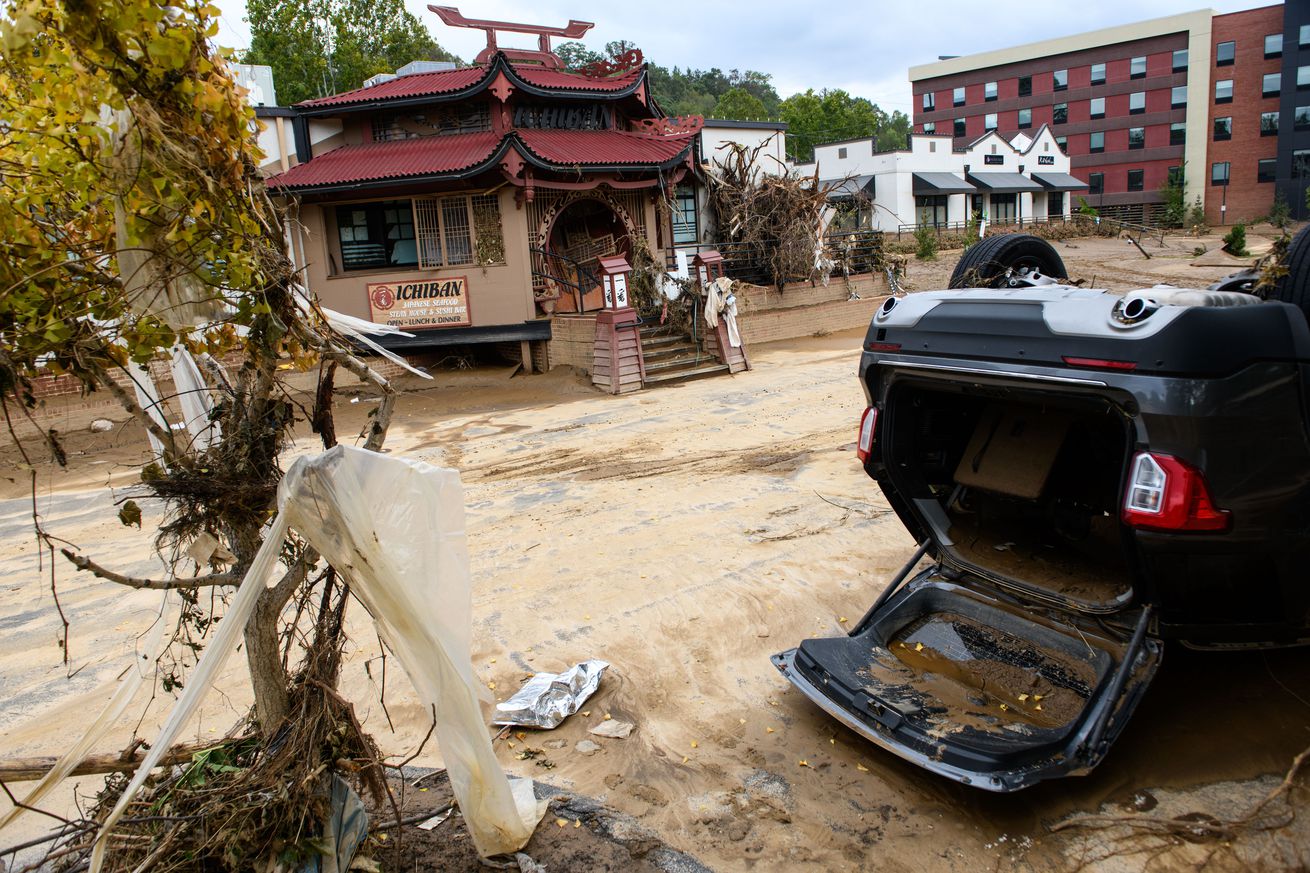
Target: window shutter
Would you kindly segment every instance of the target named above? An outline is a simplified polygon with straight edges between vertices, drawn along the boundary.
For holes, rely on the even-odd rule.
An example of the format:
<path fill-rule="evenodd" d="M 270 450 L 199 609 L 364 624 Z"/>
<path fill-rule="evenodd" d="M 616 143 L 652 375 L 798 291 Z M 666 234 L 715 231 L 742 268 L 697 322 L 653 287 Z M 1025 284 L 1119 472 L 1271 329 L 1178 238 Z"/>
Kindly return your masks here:
<path fill-rule="evenodd" d="M 437 268 L 445 265 L 441 241 L 440 218 L 440 201 L 436 198 L 414 198 L 414 222 L 418 253 L 418 267 L 423 268 Z"/>

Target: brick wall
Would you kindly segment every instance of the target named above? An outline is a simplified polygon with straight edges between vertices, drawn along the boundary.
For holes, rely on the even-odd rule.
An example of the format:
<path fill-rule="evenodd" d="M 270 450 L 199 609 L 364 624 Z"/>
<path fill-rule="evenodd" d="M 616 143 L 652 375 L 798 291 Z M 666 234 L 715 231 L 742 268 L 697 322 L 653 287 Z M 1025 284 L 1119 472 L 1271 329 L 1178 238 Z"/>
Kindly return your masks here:
<path fill-rule="evenodd" d="M 562 365 L 571 365 L 589 373 L 593 367 L 595 334 L 596 335 L 595 314 L 573 316 L 555 316 L 552 322 L 552 338 L 548 345 L 548 363 L 551 368 Z"/>
<path fill-rule="evenodd" d="M 1217 226 L 1222 220 L 1228 225 L 1266 215 L 1273 203 L 1275 186 L 1273 182 L 1258 182 L 1258 160 L 1276 158 L 1278 136 L 1261 136 L 1261 113 L 1279 111 L 1280 97 L 1262 97 L 1263 74 L 1281 72 L 1281 58 L 1264 59 L 1264 36 L 1283 32 L 1283 6 L 1278 5 L 1218 16 L 1213 19 L 1212 48 L 1222 42 L 1235 41 L 1235 59 L 1232 65 L 1212 66 L 1212 80 L 1233 79 L 1233 98 L 1231 103 L 1215 104 L 1213 90 L 1209 93 L 1211 125 L 1205 134 L 1209 143 L 1207 165 L 1202 168 L 1188 168 L 1188 172 L 1203 172 L 1207 185 L 1206 208 L 1207 222 Z M 1230 181 L 1227 187 L 1210 185 L 1212 165 L 1217 162 L 1230 162 Z M 1214 118 L 1232 117 L 1232 139 L 1214 142 Z M 1295 88 L 1295 81 L 1282 83 L 1284 88 Z M 1291 118 L 1279 120 L 1290 126 Z"/>
<path fill-rule="evenodd" d="M 746 345 L 758 344 L 856 328 L 865 328 L 888 292 L 886 278 L 881 274 L 865 274 L 851 278 L 850 282 L 835 277 L 828 286 L 792 285 L 779 294 L 774 288 L 748 285 L 738 286 L 737 294 L 739 303 L 738 325 Z M 858 300 L 849 299 L 853 290 L 859 296 Z"/>

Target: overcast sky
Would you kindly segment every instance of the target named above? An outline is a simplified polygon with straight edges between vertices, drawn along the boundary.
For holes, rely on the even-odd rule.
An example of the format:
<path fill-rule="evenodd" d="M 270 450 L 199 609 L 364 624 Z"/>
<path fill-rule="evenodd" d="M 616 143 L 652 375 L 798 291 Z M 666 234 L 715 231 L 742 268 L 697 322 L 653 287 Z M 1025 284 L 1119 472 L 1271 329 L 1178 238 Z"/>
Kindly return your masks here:
<path fill-rule="evenodd" d="M 884 110 L 911 113 L 911 94 L 907 79 L 907 67 L 936 60 L 939 54 L 968 54 L 1203 8 L 1199 3 L 1182 0 L 1099 0 L 1084 3 L 954 0 L 810 5 L 804 2 L 763 0 L 748 4 L 679 0 L 600 2 L 593 0 L 492 0 L 476 3 L 440 0 L 458 7 L 469 17 L 560 26 L 572 18 L 596 22 L 584 42 L 599 50 L 610 40 L 627 39 L 641 47 L 648 61 L 667 67 L 752 69 L 771 74 L 781 97 L 810 88 L 841 88 L 879 104 Z M 407 7 L 424 21 L 440 44 L 469 61 L 486 43 L 481 31 L 445 27 L 421 0 L 406 0 Z M 250 41 L 244 0 L 216 0 L 224 15 L 218 39 L 223 46 L 245 49 Z M 1215 0 L 1211 7 L 1222 13 L 1268 5 L 1268 0 Z M 527 46 L 534 41 L 531 37 L 504 35 L 501 45 Z"/>

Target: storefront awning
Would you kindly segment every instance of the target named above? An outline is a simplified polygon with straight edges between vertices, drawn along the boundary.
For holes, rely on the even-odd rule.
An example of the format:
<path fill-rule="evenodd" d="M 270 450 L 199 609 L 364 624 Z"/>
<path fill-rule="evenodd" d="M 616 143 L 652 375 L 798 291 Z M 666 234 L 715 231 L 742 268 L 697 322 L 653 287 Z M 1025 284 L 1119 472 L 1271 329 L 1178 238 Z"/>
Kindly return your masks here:
<path fill-rule="evenodd" d="M 975 173 L 969 172 L 967 176 L 968 180 L 981 189 L 994 193 L 1014 193 L 1039 192 L 1044 190 L 1041 185 L 1024 175 L 1019 173 L 992 172 Z"/>
<path fill-rule="evenodd" d="M 1068 174 L 1056 172 L 1033 172 L 1031 177 L 1048 190 L 1059 191 L 1071 191 L 1086 190 L 1090 188 L 1088 184 Z"/>
<path fill-rule="evenodd" d="M 912 191 L 914 195 L 934 195 L 975 192 L 976 187 L 957 174 L 945 172 L 912 173 Z"/>
<path fill-rule="evenodd" d="M 820 180 L 820 186 L 830 186 L 827 193 L 828 199 L 838 199 L 861 196 L 871 199 L 875 198 L 875 177 L 871 175 L 865 175 L 842 179 Z"/>

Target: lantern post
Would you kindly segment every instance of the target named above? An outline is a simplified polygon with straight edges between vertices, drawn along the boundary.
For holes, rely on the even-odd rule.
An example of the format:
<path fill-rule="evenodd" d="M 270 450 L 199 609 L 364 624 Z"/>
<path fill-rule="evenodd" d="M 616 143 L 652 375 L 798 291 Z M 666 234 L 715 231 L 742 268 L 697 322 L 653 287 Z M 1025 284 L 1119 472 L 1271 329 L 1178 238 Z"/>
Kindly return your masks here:
<path fill-rule="evenodd" d="M 722 363 L 727 365 L 731 374 L 751 369 L 744 342 L 735 347 L 730 342 L 726 321 L 727 313 L 717 314 L 716 325 L 706 334 L 706 349 Z M 695 255 L 692 262 L 693 270 L 703 295 L 709 300 L 708 290 L 710 285 L 726 275 L 723 256 L 716 250 L 707 250 Z"/>
<path fill-rule="evenodd" d="M 605 307 L 597 313 L 592 375 L 593 383 L 615 395 L 643 388 L 646 374 L 639 327 L 641 319 L 630 304 L 629 280 L 632 268 L 623 255 L 598 259 Z"/>

